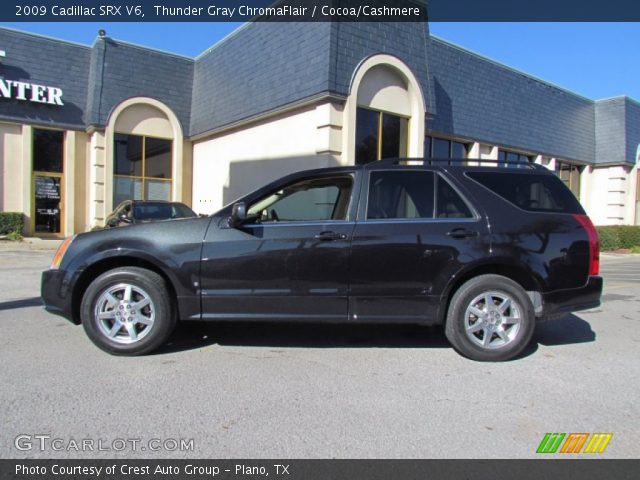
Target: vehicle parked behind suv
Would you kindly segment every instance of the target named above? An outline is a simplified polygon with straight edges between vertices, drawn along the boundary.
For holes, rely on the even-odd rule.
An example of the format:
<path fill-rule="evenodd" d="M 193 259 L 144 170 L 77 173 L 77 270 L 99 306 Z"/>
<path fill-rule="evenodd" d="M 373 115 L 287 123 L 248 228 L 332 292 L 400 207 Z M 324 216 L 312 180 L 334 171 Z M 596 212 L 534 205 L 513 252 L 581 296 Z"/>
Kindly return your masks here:
<path fill-rule="evenodd" d="M 114 227 L 131 224 L 183 218 L 192 218 L 197 216 L 195 212 L 185 204 L 179 202 L 157 201 L 125 200 L 118 205 L 111 214 L 107 216 L 105 223 L 105 227 Z"/>
<path fill-rule="evenodd" d="M 599 305 L 602 290 L 597 233 L 576 198 L 551 171 L 533 164 L 486 165 L 484 161 L 424 161 L 408 159 L 299 172 L 276 181 L 227 206 L 210 217 L 183 221 L 180 229 L 163 222 L 81 234 L 64 241 L 49 270 L 43 273 L 42 294 L 46 309 L 82 324 L 94 344 L 110 353 L 124 355 L 144 354 L 158 348 L 169 337 L 177 320 L 254 321 L 319 321 L 361 323 L 390 322 L 444 325 L 446 336 L 458 352 L 474 360 L 495 361 L 515 358 L 531 340 L 536 322 Z"/>

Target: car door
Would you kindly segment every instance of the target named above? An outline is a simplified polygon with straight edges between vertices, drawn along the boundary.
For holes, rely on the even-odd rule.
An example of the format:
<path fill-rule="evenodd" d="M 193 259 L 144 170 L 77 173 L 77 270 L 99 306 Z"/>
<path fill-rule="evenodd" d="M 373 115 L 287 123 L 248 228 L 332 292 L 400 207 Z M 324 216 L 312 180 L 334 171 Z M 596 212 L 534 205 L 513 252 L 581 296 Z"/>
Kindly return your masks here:
<path fill-rule="evenodd" d="M 351 292 L 350 311 L 351 319 L 358 321 L 386 321 L 392 319 L 410 321 L 432 321 L 445 285 L 465 264 L 487 255 L 488 247 L 486 223 L 455 186 L 440 173 L 432 169 L 371 170 L 367 179 L 366 202 L 362 202 L 353 236 L 350 269 L 350 288 Z"/>
<path fill-rule="evenodd" d="M 355 223 L 355 171 L 299 179 L 288 185 L 280 186 L 247 205 L 248 222 L 238 228 L 231 228 L 223 217 L 216 228 L 210 228 L 204 241 L 201 276 L 202 319 L 231 319 L 346 320 L 348 309 L 348 266 L 350 243 Z"/>

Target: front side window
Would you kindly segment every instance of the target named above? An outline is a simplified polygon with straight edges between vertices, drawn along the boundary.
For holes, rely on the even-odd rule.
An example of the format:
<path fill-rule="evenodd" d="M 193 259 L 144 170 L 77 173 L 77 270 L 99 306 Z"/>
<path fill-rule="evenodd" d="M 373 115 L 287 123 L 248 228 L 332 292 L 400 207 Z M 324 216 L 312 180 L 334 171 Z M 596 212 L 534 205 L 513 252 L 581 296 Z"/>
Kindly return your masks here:
<path fill-rule="evenodd" d="M 342 220 L 346 219 L 353 182 L 352 176 L 328 177 L 327 178 L 303 180 L 284 187 L 256 201 L 249 207 L 248 216 L 256 218 L 261 223 Z"/>
<path fill-rule="evenodd" d="M 358 165 L 367 163 L 386 158 L 392 158 L 405 157 L 407 153 L 408 135 L 408 119 L 397 115 L 361 107 L 358 107 L 356 122 L 356 147 L 355 158 Z"/>
<path fill-rule="evenodd" d="M 170 200 L 172 180 L 172 141 L 168 140 L 144 136 L 123 134 L 117 133 L 114 138 L 114 194 L 113 203 L 117 204 L 125 200 Z"/>
<path fill-rule="evenodd" d="M 422 171 L 377 171 L 370 174 L 369 196 L 367 214 L 367 219 L 401 219 L 434 218 L 434 172 Z"/>

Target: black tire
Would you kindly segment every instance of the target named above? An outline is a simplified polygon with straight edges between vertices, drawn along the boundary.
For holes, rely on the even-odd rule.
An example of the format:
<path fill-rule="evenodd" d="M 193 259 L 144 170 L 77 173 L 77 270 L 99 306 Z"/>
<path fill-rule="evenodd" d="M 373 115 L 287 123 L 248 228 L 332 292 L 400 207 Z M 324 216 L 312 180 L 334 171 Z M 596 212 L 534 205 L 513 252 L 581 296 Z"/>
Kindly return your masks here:
<path fill-rule="evenodd" d="M 531 340 L 535 326 L 535 315 L 532 303 L 523 288 L 514 281 L 500 275 L 488 274 L 476 277 L 464 283 L 454 294 L 448 309 L 445 330 L 445 335 L 456 350 L 465 357 L 478 361 L 502 361 L 509 360 L 521 353 Z"/>
<path fill-rule="evenodd" d="M 111 354 L 131 356 L 146 354 L 160 347 L 168 338 L 174 330 L 176 322 L 175 308 L 164 279 L 155 272 L 143 268 L 133 267 L 124 267 L 107 271 L 94 280 L 89 286 L 83 296 L 80 313 L 84 330 L 93 343 L 101 349 Z M 98 314 L 105 317 L 99 319 Z M 148 298 L 149 303 L 145 305 Z"/>

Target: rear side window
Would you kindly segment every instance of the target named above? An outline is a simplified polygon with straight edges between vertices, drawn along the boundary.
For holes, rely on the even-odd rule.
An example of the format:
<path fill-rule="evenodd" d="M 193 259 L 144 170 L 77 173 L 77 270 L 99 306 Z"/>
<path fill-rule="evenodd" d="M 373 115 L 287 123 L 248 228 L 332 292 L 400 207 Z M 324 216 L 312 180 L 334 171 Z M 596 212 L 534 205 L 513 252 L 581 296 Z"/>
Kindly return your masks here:
<path fill-rule="evenodd" d="M 401 219 L 434 218 L 434 179 L 433 172 L 409 171 L 379 171 L 372 172 L 370 177 L 369 198 L 367 214 L 367 219 Z"/>
<path fill-rule="evenodd" d="M 552 175 L 503 172 L 467 172 L 466 175 L 511 203 L 524 210 L 536 212 L 584 214 L 583 210 L 575 196 L 558 178 Z"/>
<path fill-rule="evenodd" d="M 437 186 L 437 218 L 472 218 L 473 216 L 471 211 L 460 195 L 456 192 L 450 184 L 438 175 Z"/>

